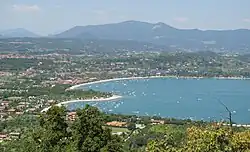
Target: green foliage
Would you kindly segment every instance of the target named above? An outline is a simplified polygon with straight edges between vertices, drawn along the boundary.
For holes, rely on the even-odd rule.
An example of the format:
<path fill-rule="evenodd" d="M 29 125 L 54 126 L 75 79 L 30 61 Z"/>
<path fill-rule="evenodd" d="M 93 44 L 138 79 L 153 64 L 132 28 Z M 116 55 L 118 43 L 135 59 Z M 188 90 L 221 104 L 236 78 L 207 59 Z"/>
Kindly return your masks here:
<path fill-rule="evenodd" d="M 132 130 L 131 131 L 136 129 L 136 124 L 131 122 L 130 124 L 129 122 L 127 126 L 128 130 Z"/>
<path fill-rule="evenodd" d="M 99 111 L 96 107 L 87 106 L 83 109 L 77 110 L 77 118 L 73 123 L 66 121 L 66 109 L 63 107 L 52 106 L 47 112 L 39 117 L 39 121 L 35 121 L 37 125 L 33 125 L 33 128 L 26 126 L 26 130 L 20 140 L 5 142 L 0 144 L 0 150 L 3 151 L 38 152 L 121 152 L 125 151 L 136 152 L 144 151 L 155 152 L 246 152 L 250 151 L 250 131 L 242 128 L 232 130 L 231 128 L 223 127 L 200 126 L 200 122 L 198 125 L 191 124 L 181 125 L 170 124 L 160 125 L 148 125 L 145 129 L 133 131 L 129 136 L 123 135 L 123 141 L 121 136 L 113 135 L 112 136 L 110 127 L 104 127 L 104 123 L 107 117 L 107 116 Z M 23 123 L 34 119 L 24 115 L 24 116 L 16 119 L 16 123 L 21 125 Z M 130 122 L 129 125 L 133 130 L 135 126 L 135 122 Z M 8 125 L 4 124 L 4 130 L 12 123 L 8 122 Z M 127 115 L 122 118 L 129 117 Z M 121 118 L 119 114 L 119 119 Z"/>
<path fill-rule="evenodd" d="M 66 114 L 66 110 L 63 106 L 62 108 L 56 106 L 52 108 L 54 109 L 49 109 L 47 113 L 42 115 L 42 117 L 40 119 L 40 124 L 41 128 L 33 135 L 33 137 L 37 144 L 41 145 L 39 146 L 42 152 L 43 151 L 54 151 L 56 148 L 56 151 L 63 151 L 65 148 L 65 146 L 64 146 L 67 142 L 68 136 L 69 138 L 69 133 L 67 132 L 68 124 L 65 122 L 66 118 L 65 119 Z"/>
<path fill-rule="evenodd" d="M 184 143 L 176 143 L 176 139 L 172 140 L 174 136 L 165 136 L 165 138 L 160 140 L 159 139 L 153 140 L 150 141 L 147 145 L 147 150 L 151 152 L 169 152 L 173 151 L 194 152 L 246 152 L 250 151 L 250 131 L 237 132 L 233 132 L 230 128 L 226 128 L 222 127 L 223 128 L 205 127 L 197 127 L 193 126 L 187 129 L 187 134 L 186 138 L 183 138 Z"/>
<path fill-rule="evenodd" d="M 19 116 L 18 116 L 8 120 L 4 121 L 0 121 L 0 132 L 5 131 L 3 132 L 20 131 L 25 130 L 38 125 L 38 120 L 36 116 L 32 115 L 25 115 L 27 114 Z"/>
<path fill-rule="evenodd" d="M 77 113 L 78 119 L 73 123 L 72 128 L 72 137 L 74 146 L 72 147 L 75 147 L 75 151 L 82 151 L 97 152 L 104 148 L 112 138 L 111 134 L 111 130 L 108 128 L 104 128 L 102 127 L 104 123 L 103 122 L 102 116 L 100 112 L 97 108 L 88 106 L 82 110 L 78 110 Z"/>
<path fill-rule="evenodd" d="M 39 120 L 39 125 L 37 128 L 33 128 L 25 133 L 20 140 L 8 142 L 8 146 L 5 147 L 9 150 L 7 151 L 34 152 L 107 152 L 122 152 L 122 143 L 120 137 L 112 135 L 110 129 L 103 126 L 103 115 L 98 109 L 94 107 L 86 106 L 86 108 L 77 111 L 77 118 L 74 123 L 70 123 L 66 121 L 66 109 L 63 107 L 53 106 L 48 110 L 46 114 L 42 114 Z"/>
<path fill-rule="evenodd" d="M 7 91 L 3 92 L 3 98 L 14 97 L 21 97 L 28 98 L 29 96 L 42 97 L 45 95 L 50 97 L 50 99 L 55 99 L 70 100 L 74 100 L 79 98 L 84 99 L 89 99 L 95 97 L 108 97 L 112 96 L 112 93 L 109 93 L 91 90 L 78 90 L 76 89 L 72 90 L 68 90 L 66 89 L 70 87 L 70 85 L 58 84 L 53 87 L 48 87 L 50 86 L 44 87 L 28 87 L 27 92 L 25 91 L 20 92 L 12 91 Z M 9 86 L 13 89 L 18 90 L 20 89 L 19 86 L 10 85 L 12 86 Z M 28 81 L 28 85 L 30 85 Z M 22 85 L 24 85 L 23 82 Z"/>
<path fill-rule="evenodd" d="M 125 151 L 123 149 L 122 142 L 120 137 L 116 135 L 115 135 L 113 136 L 112 136 L 110 141 L 108 143 L 104 148 L 102 148 L 101 152 L 121 152 Z"/>

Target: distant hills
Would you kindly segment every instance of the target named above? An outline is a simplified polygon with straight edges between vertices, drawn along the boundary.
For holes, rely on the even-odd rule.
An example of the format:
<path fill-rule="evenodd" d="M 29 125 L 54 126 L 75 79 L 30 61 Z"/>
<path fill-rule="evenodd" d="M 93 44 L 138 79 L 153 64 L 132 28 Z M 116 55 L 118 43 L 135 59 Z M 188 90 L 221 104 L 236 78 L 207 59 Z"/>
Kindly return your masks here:
<path fill-rule="evenodd" d="M 108 42 L 114 41 L 115 43 L 129 41 L 128 44 L 132 44 L 132 40 L 133 41 L 146 43 L 150 45 L 154 45 L 162 47 L 171 48 L 174 50 L 178 49 L 182 50 L 195 51 L 205 50 L 212 51 L 250 51 L 250 30 L 246 29 L 226 30 L 210 30 L 188 29 L 178 29 L 161 22 L 155 24 L 151 23 L 136 21 L 126 21 L 124 22 L 116 23 L 100 25 L 76 26 L 63 32 L 49 36 L 46 38 L 65 39 L 97 40 L 97 42 Z M 39 37 L 39 35 L 33 33 L 27 30 L 19 28 L 21 29 L 14 29 L 0 32 L 0 38 L 23 37 Z M 133 44 L 140 44 L 138 43 L 133 43 Z"/>
<path fill-rule="evenodd" d="M 250 42 L 250 30 L 245 29 L 231 30 L 206 30 L 206 31 L 195 29 L 178 29 L 161 22 L 154 24 L 145 22 L 135 21 L 125 21 L 125 22 L 109 24 L 101 25 L 77 26 L 63 32 L 54 36 L 58 38 L 70 38 L 99 39 L 122 40 L 128 40 L 141 41 L 170 46 L 176 47 L 187 48 L 191 48 L 194 46 L 197 48 L 209 46 L 208 47 L 222 48 L 233 49 L 245 48 L 249 48 Z"/>
<path fill-rule="evenodd" d="M 18 29 L 12 29 L 1 31 L 0 32 L 0 37 L 8 38 L 17 37 L 38 37 L 40 36 L 36 34 L 25 29 L 21 28 L 16 28 Z"/>

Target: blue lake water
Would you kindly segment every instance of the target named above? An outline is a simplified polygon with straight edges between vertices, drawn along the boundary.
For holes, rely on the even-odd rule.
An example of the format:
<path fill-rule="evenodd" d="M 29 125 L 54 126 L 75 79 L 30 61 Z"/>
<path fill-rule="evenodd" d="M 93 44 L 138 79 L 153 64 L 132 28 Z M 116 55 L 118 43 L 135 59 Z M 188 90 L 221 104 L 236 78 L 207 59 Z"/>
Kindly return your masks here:
<path fill-rule="evenodd" d="M 116 101 L 98 102 L 86 102 L 72 103 L 68 105 L 68 109 L 74 109 L 84 107 L 86 103 L 98 107 L 102 110 L 107 112 L 116 113 L 129 114 L 157 116 L 180 118 L 182 119 L 189 118 L 197 120 L 219 120 L 226 119 L 228 113 L 220 103 L 219 100 L 225 104 L 233 113 L 233 121 L 240 123 L 250 123 L 250 80 L 246 80 L 202 79 L 186 79 L 164 78 L 154 78 L 150 79 L 138 79 L 114 81 L 89 85 L 81 87 L 84 89 L 90 88 L 95 90 L 111 92 L 115 94 L 123 96 L 124 97 Z"/>

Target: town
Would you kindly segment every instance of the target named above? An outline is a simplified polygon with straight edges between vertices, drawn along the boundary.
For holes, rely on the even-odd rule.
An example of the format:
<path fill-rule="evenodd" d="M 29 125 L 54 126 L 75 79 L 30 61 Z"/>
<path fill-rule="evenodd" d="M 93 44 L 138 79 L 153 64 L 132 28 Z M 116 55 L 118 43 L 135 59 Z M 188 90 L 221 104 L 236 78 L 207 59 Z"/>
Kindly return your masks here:
<path fill-rule="evenodd" d="M 103 80 L 116 78 L 139 77 L 164 76 L 174 78 L 217 78 L 240 79 L 246 79 L 250 77 L 250 55 L 246 54 L 205 52 L 194 52 L 172 51 L 168 52 L 154 51 L 133 51 L 122 49 L 122 51 L 106 52 L 98 52 L 92 51 L 86 52 L 71 52 L 65 49 L 51 50 L 44 48 L 38 48 L 34 49 L 26 49 L 29 51 L 15 51 L 6 49 L 0 53 L 0 140 L 3 144 L 9 141 L 20 139 L 24 132 L 31 127 L 39 124 L 38 119 L 43 109 L 65 101 L 76 100 L 80 100 L 111 97 L 113 93 L 107 92 L 101 92 L 93 90 L 67 90 L 74 85 Z M 192 124 L 199 125 L 204 125 L 208 123 L 202 121 L 180 120 L 170 118 L 166 118 L 145 116 L 127 116 L 112 114 L 108 113 L 104 126 L 112 127 L 112 134 L 122 136 L 126 139 L 129 138 L 131 133 L 139 133 L 138 129 L 141 130 L 149 126 L 160 126 L 166 124 L 188 125 Z M 67 111 L 67 121 L 71 122 L 76 120 L 77 116 L 76 111 Z M 9 43 L 12 45 L 19 45 L 24 43 Z M 43 49 L 48 51 L 40 51 Z M 218 123 L 214 123 L 216 127 Z"/>

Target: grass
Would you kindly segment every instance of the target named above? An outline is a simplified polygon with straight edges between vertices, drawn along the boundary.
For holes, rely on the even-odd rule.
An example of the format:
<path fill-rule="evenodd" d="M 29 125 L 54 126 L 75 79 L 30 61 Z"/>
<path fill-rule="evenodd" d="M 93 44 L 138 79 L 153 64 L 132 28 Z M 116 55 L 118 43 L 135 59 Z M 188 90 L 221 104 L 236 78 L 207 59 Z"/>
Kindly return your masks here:
<path fill-rule="evenodd" d="M 127 128 L 123 128 L 115 127 L 111 127 L 112 131 L 112 133 L 123 132 L 130 132 Z"/>

